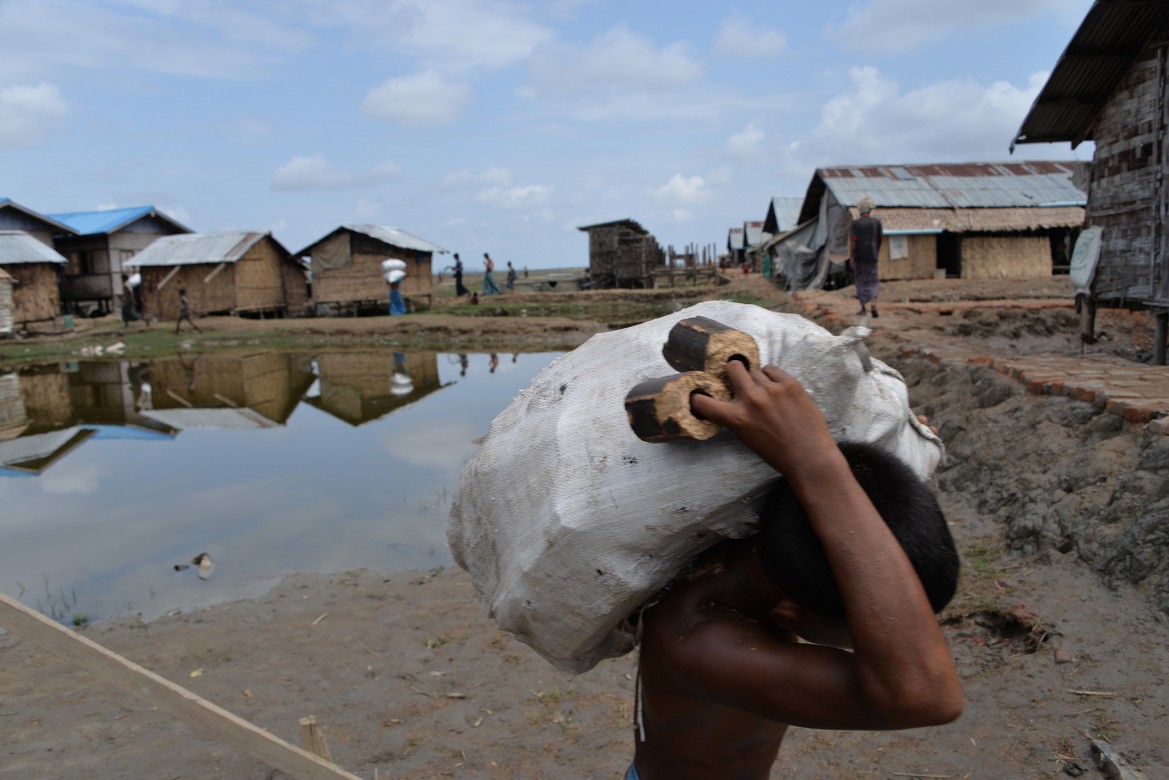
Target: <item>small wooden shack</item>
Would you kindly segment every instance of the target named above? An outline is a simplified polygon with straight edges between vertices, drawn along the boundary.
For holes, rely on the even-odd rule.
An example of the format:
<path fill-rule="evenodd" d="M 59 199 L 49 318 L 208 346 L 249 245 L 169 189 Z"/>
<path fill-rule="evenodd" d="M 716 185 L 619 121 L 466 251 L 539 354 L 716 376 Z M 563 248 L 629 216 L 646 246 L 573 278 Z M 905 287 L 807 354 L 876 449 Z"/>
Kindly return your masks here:
<path fill-rule="evenodd" d="M 7 272 L 12 281 L 12 327 L 22 329 L 33 323 L 55 321 L 61 310 L 59 287 L 60 272 L 67 262 L 59 253 L 24 231 L 14 230 L 0 230 L 0 270 Z"/>
<path fill-rule="evenodd" d="M 809 186 L 798 220 L 799 230 L 769 241 L 764 249 L 777 257 L 777 268 L 796 254 L 808 258 L 808 262 L 842 264 L 849 254 L 849 227 L 859 215 L 858 204 L 866 197 L 875 202 L 874 216 L 881 220 L 885 237 L 879 256 L 879 269 L 882 280 L 941 278 L 988 279 L 1041 278 L 1067 272 L 1071 247 L 1083 223 L 1086 194 L 1075 186 L 1076 162 L 1044 162 L 936 164 L 818 168 Z M 803 269 L 798 275 L 811 279 L 824 279 L 831 275 Z M 799 241 L 799 252 L 785 253 L 780 243 Z"/>
<path fill-rule="evenodd" d="M 62 300 L 71 311 L 81 312 L 93 307 L 103 312 L 116 311 L 120 304 L 122 292 L 120 277 L 131 258 L 162 236 L 191 233 L 190 229 L 152 206 L 145 206 L 93 211 L 53 213 L 51 218 L 68 226 L 71 232 L 59 234 L 54 239 L 56 249 L 67 258 L 68 266 L 61 281 Z"/>
<path fill-rule="evenodd" d="M 192 312 L 202 315 L 219 314 L 261 316 L 283 316 L 289 309 L 289 301 L 303 302 L 306 297 L 304 275 L 288 251 L 269 233 L 241 231 L 224 231 L 213 233 L 182 234 L 160 238 L 133 258 L 130 267 L 139 271 L 141 279 L 144 315 L 165 320 L 177 320 L 179 312 L 179 288 L 186 289 Z"/>
<path fill-rule="evenodd" d="M 431 305 L 433 296 L 433 255 L 447 253 L 444 248 L 396 227 L 366 224 L 343 225 L 297 253 L 296 257 L 307 259 L 311 270 L 311 296 L 317 310 L 354 314 L 367 310 L 388 311 L 391 289 L 385 278 L 381 263 L 392 258 L 406 263 L 406 276 L 398 288 L 410 311 Z"/>
<path fill-rule="evenodd" d="M 431 352 L 393 353 L 338 352 L 321 355 L 318 360 L 319 394 L 305 398 L 305 402 L 355 427 L 383 417 L 420 399 L 441 388 L 436 354 Z"/>
<path fill-rule="evenodd" d="M 589 235 L 589 276 L 592 287 L 649 288 L 654 285 L 654 273 L 666 267 L 666 254 L 653 235 L 632 218 L 578 227 Z"/>
<path fill-rule="evenodd" d="M 1012 144 L 1033 143 L 1070 142 L 1072 149 L 1085 140 L 1096 141 L 1087 179 L 1086 227 L 1099 228 L 1099 255 L 1081 308 L 1084 338 L 1093 340 L 1095 306 L 1145 308 L 1155 313 L 1154 361 L 1165 365 L 1169 330 L 1169 134 L 1166 119 L 1169 114 L 1169 4 L 1162 2 L 1122 2 L 1097 0 L 1072 38 L 1022 124 Z"/>

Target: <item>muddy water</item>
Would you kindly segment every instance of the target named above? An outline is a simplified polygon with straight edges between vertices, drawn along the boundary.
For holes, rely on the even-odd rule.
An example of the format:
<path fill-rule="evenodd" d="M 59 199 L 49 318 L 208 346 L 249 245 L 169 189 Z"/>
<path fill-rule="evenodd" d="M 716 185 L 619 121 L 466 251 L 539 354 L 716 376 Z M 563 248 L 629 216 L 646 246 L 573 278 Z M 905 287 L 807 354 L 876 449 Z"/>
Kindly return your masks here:
<path fill-rule="evenodd" d="M 458 474 L 495 416 L 556 354 L 455 354 L 381 351 L 308 354 L 264 353 L 242 357 L 194 355 L 148 362 L 82 362 L 51 365 L 0 375 L 0 590 L 69 624 L 140 612 L 147 619 L 167 612 L 258 594 L 290 572 L 333 572 L 365 567 L 381 571 L 449 564 L 444 525 Z"/>

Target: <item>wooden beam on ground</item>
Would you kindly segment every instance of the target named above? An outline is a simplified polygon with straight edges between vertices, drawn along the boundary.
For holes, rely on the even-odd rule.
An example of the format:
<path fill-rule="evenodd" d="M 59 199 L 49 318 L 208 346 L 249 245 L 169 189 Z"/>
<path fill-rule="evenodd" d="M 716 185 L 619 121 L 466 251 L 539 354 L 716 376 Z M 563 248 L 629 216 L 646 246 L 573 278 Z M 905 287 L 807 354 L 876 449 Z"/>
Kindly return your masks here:
<path fill-rule="evenodd" d="M 181 268 L 181 266 L 176 265 L 163 279 L 157 286 L 156 291 L 163 289 L 170 280 L 178 273 Z"/>
<path fill-rule="evenodd" d="M 111 651 L 16 601 L 0 593 L 0 624 L 15 634 L 96 676 L 144 699 L 151 704 L 203 732 L 293 777 L 303 780 L 362 780 L 331 763 L 280 739 L 222 708 Z"/>

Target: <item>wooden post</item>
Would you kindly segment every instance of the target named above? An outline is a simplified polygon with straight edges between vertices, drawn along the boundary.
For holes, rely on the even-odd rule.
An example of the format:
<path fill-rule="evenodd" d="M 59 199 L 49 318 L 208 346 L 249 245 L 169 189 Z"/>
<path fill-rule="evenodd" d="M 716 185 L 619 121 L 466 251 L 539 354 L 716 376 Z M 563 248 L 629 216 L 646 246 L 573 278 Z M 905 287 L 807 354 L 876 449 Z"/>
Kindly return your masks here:
<path fill-rule="evenodd" d="M 163 279 L 156 288 L 156 291 L 163 289 L 166 285 L 180 270 L 182 266 L 176 265 Z"/>
<path fill-rule="evenodd" d="M 1095 329 L 1095 305 L 1093 300 L 1086 296 L 1080 298 L 1081 307 L 1080 305 L 1081 342 L 1085 344 L 1093 344 L 1095 340 L 1094 327 Z"/>
<path fill-rule="evenodd" d="M 1158 365 L 1167 365 L 1167 341 L 1169 341 L 1169 311 L 1160 311 L 1155 317 L 1154 350 L 1153 364 Z"/>
<path fill-rule="evenodd" d="M 281 740 L 247 721 L 111 651 L 16 601 L 0 593 L 0 624 L 22 638 L 93 674 L 97 678 L 122 688 L 201 731 L 293 777 L 303 780 L 361 780 L 358 776 L 347 772 L 327 761 Z"/>
<path fill-rule="evenodd" d="M 332 761 L 331 754 L 324 737 L 323 733 L 317 724 L 315 717 L 309 716 L 300 719 L 300 729 L 301 739 L 306 750 L 328 761 Z"/>

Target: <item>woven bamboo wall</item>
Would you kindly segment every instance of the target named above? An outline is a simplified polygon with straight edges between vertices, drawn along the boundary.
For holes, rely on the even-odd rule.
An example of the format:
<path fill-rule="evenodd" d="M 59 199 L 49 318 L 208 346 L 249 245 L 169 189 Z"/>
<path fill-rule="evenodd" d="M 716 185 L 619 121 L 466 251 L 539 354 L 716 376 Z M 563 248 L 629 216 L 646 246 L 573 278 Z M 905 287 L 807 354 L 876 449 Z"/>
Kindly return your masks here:
<path fill-rule="evenodd" d="M 30 419 L 25 405 L 19 376 L 14 373 L 0 374 L 0 441 L 5 441 L 20 436 L 29 425 Z"/>
<path fill-rule="evenodd" d="M 174 266 L 152 266 L 141 269 L 143 305 L 146 315 L 161 320 L 177 320 L 179 313 L 179 288 L 185 288 L 190 305 L 192 318 L 213 313 L 230 313 L 234 307 L 234 264 L 229 264 L 209 282 L 204 281 L 218 266 L 213 264 L 178 265 L 178 271 L 165 284 L 160 291 L 159 286 L 174 270 Z"/>
<path fill-rule="evenodd" d="M 294 260 L 289 259 L 281 264 L 281 272 L 285 303 L 287 313 L 293 316 L 297 316 L 306 313 L 310 307 L 309 284 L 306 277 L 304 268 Z"/>
<path fill-rule="evenodd" d="M 891 254 L 892 236 L 886 236 L 880 249 L 878 266 L 881 279 L 886 280 L 933 279 L 937 263 L 937 239 L 935 234 L 903 236 L 907 243 L 907 257 L 892 259 Z"/>
<path fill-rule="evenodd" d="M 235 311 L 249 311 L 282 309 L 285 305 L 284 287 L 281 272 L 282 258 L 276 246 L 270 238 L 266 237 L 252 246 L 245 255 L 235 263 L 234 286 L 235 299 L 233 307 Z"/>
<path fill-rule="evenodd" d="M 64 425 L 69 425 L 75 422 L 69 395 L 68 375 L 62 373 L 56 365 L 29 372 L 21 371 L 20 380 L 26 412 L 33 426 L 41 430 L 54 430 Z"/>
<path fill-rule="evenodd" d="M 430 296 L 433 292 L 432 254 L 389 245 L 361 234 L 343 232 L 330 241 L 346 238 L 348 242 L 350 263 L 338 268 L 321 268 L 314 264 L 313 277 L 313 298 L 315 303 L 345 303 L 372 302 L 389 304 L 390 290 L 381 267 L 381 262 L 387 259 L 401 259 L 407 264 L 407 277 L 400 285 L 401 294 L 406 297 Z"/>
<path fill-rule="evenodd" d="M 14 316 L 13 281 L 10 275 L 0 269 L 0 335 L 11 335 L 14 330 Z"/>
<path fill-rule="evenodd" d="M 58 272 L 54 263 L 16 263 L 2 267 L 13 278 L 13 319 L 18 326 L 21 322 L 54 319 L 60 312 L 60 299 L 58 283 Z"/>
<path fill-rule="evenodd" d="M 1169 172 L 1169 158 L 1165 152 L 1157 107 L 1169 101 L 1169 82 L 1164 74 L 1166 54 L 1163 49 L 1150 48 L 1142 55 L 1107 101 L 1097 120 L 1094 133 L 1096 145 L 1093 163 L 1086 225 L 1103 227 L 1100 256 L 1093 283 L 1093 294 L 1097 299 L 1112 302 L 1149 300 L 1157 294 L 1158 281 L 1169 275 L 1169 260 L 1158 246 L 1157 181 Z"/>
<path fill-rule="evenodd" d="M 1052 276 L 1052 262 L 1050 238 L 1046 235 L 981 236 L 977 235 L 965 235 L 962 240 L 961 261 L 961 278 L 968 279 L 1044 278 Z"/>

